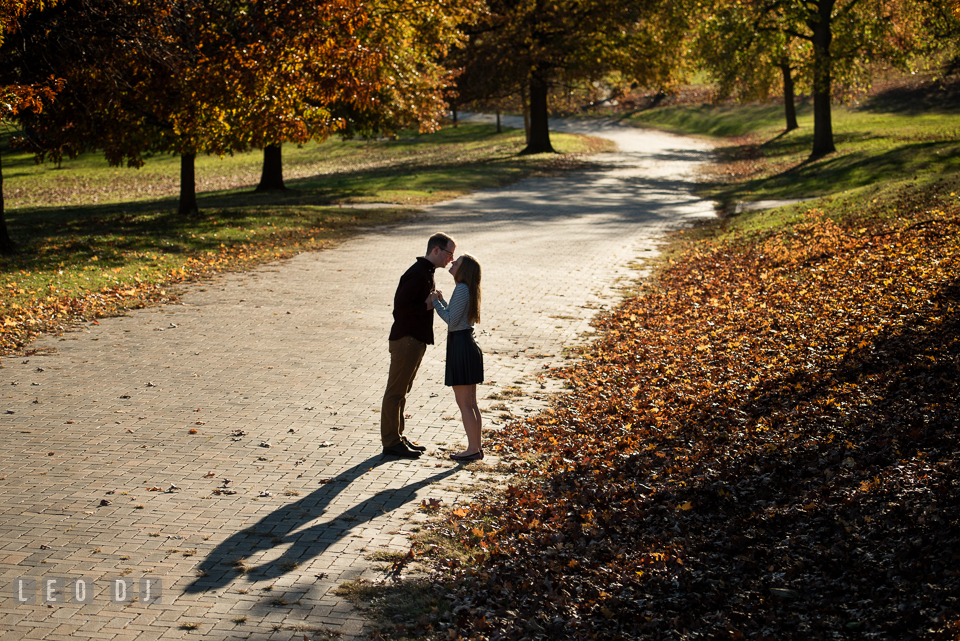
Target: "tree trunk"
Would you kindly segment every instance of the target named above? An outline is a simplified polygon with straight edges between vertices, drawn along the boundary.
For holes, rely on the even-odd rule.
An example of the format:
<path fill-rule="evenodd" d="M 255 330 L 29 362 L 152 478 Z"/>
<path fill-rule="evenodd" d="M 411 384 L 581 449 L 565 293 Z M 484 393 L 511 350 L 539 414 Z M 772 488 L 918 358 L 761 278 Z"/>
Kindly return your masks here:
<path fill-rule="evenodd" d="M 833 139 L 831 113 L 831 98 L 829 92 L 815 92 L 813 97 L 814 105 L 814 142 L 811 156 L 815 159 L 836 151 Z"/>
<path fill-rule="evenodd" d="M 283 173 L 281 149 L 281 145 L 277 144 L 272 144 L 264 147 L 264 150 L 261 179 L 255 191 L 259 192 L 286 189 L 283 178 Z"/>
<path fill-rule="evenodd" d="M 818 7 L 819 18 L 809 25 L 813 31 L 814 65 L 813 93 L 814 109 L 814 142 L 811 157 L 818 158 L 835 151 L 832 128 L 831 111 L 831 97 L 832 65 L 830 48 L 832 38 L 831 23 L 834 0 L 820 0 Z"/>
<path fill-rule="evenodd" d="M 525 136 L 525 143 L 529 145 L 530 139 L 530 118 L 529 103 L 527 97 L 527 85 L 524 85 L 521 89 L 521 104 L 524 122 Z"/>
<path fill-rule="evenodd" d="M 499 109 L 497 109 L 496 112 L 496 133 L 500 134 L 502 133 L 501 120 L 501 113 Z"/>
<path fill-rule="evenodd" d="M 791 68 L 787 63 L 780 66 L 782 72 L 783 82 L 784 103 L 786 123 L 786 131 L 791 131 L 799 128 L 796 115 L 794 85 Z"/>
<path fill-rule="evenodd" d="M 452 112 L 453 121 L 453 125 L 455 128 L 458 127 L 458 113 L 457 108 L 454 104 L 451 108 Z"/>
<path fill-rule="evenodd" d="M 15 251 L 16 247 L 9 235 L 5 217 L 5 206 L 3 194 L 2 160 L 0 160 L 0 255 L 12 255 Z"/>
<path fill-rule="evenodd" d="M 533 75 L 530 85 L 530 130 L 528 144 L 521 154 L 556 153 L 551 144 L 549 134 L 548 111 L 548 86 L 546 80 Z"/>
<path fill-rule="evenodd" d="M 181 181 L 180 196 L 178 214 L 186 216 L 193 216 L 199 214 L 196 192 L 195 165 L 196 153 L 181 154 Z"/>

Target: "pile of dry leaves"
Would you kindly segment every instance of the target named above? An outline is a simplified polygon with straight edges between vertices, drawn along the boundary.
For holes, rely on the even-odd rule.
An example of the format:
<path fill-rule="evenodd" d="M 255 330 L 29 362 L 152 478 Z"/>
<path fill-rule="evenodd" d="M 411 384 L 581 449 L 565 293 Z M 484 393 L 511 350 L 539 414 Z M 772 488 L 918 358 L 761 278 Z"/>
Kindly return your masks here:
<path fill-rule="evenodd" d="M 795 227 L 696 245 L 699 249 L 670 265 L 651 286 L 599 322 L 604 334 L 578 366 L 555 371 L 572 389 L 542 415 L 513 424 L 494 439 L 503 459 L 540 452 L 544 461 L 504 494 L 454 512 L 442 527 L 468 545 L 475 562 L 446 570 L 450 610 L 442 617 L 423 616 L 406 632 L 438 638 L 865 639 L 957 639 L 960 635 L 960 469 L 957 444 L 960 410 L 960 199 L 943 183 L 928 189 L 907 189 L 881 212 L 860 212 L 839 221 L 814 208 Z"/>

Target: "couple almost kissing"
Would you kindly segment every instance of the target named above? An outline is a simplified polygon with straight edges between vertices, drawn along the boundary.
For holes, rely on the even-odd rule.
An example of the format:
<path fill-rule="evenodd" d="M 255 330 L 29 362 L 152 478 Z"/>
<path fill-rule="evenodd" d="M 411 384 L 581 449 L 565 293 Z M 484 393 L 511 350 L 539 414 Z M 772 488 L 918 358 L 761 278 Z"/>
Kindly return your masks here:
<path fill-rule="evenodd" d="M 483 459 L 481 443 L 481 414 L 477 403 L 476 386 L 483 381 L 483 358 L 474 336 L 474 324 L 480 322 L 481 270 L 479 262 L 468 254 L 463 254 L 454 260 L 456 245 L 454 238 L 438 232 L 429 238 L 425 255 L 421 257 L 402 275 L 394 299 L 393 314 L 394 320 L 389 337 L 390 368 L 381 411 L 381 437 L 384 454 L 405 458 L 418 458 L 426 448 L 407 439 L 404 433 L 405 403 L 427 347 L 434 343 L 433 322 L 435 311 L 447 324 L 445 385 L 453 388 L 468 441 L 466 449 L 449 457 L 458 463 Z M 434 276 L 436 269 L 448 266 L 456 285 L 448 303 L 436 288 Z"/>

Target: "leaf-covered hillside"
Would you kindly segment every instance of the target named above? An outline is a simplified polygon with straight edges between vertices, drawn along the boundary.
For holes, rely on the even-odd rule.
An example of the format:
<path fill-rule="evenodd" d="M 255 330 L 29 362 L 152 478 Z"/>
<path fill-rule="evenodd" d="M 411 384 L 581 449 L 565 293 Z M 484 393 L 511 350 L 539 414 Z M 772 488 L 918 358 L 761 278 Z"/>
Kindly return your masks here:
<path fill-rule="evenodd" d="M 577 366 L 556 371 L 572 388 L 547 413 L 510 425 L 497 439 L 496 450 L 519 471 L 533 452 L 544 457 L 506 492 L 453 513 L 441 527 L 467 544 L 475 562 L 433 577 L 446 587 L 436 611 L 411 622 L 408 631 L 438 638 L 515 639 L 525 638 L 764 639 L 956 639 L 960 634 L 960 481 L 957 449 L 960 388 L 960 188 L 943 181 L 927 187 L 908 186 L 868 211 L 848 209 L 838 201 L 804 211 L 792 225 L 771 230 L 714 235 L 666 267 L 656 281 L 599 322 L 604 334 Z"/>

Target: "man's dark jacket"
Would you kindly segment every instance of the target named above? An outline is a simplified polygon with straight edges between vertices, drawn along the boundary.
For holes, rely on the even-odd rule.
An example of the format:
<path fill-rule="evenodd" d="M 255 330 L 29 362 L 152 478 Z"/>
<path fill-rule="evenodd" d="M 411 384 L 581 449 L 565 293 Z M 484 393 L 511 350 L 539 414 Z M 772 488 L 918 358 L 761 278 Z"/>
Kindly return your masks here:
<path fill-rule="evenodd" d="M 434 341 L 433 325 L 434 313 L 433 307 L 426 304 L 426 300 L 435 287 L 435 267 L 426 257 L 418 257 L 416 262 L 401 276 L 394 300 L 393 316 L 394 320 L 388 340 L 397 340 L 406 336 L 410 336 L 424 343 L 432 345 Z"/>

